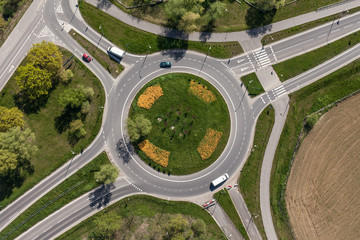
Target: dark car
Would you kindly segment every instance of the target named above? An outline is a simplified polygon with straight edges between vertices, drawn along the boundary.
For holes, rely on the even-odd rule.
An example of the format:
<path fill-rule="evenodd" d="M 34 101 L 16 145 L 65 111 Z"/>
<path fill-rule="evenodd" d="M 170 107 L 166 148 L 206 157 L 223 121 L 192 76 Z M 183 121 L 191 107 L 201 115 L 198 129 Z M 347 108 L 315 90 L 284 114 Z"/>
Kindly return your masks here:
<path fill-rule="evenodd" d="M 161 68 L 171 68 L 171 62 L 161 62 L 160 65 Z"/>
<path fill-rule="evenodd" d="M 85 53 L 84 52 L 83 57 L 84 61 L 89 62 L 92 60 L 90 56 Z"/>

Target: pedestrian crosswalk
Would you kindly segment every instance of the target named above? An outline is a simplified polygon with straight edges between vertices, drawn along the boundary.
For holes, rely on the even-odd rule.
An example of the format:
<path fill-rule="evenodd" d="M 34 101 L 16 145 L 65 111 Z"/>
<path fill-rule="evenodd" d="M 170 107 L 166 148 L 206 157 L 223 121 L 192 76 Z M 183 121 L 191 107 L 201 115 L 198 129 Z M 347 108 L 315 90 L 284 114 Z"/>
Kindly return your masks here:
<path fill-rule="evenodd" d="M 286 90 L 283 85 L 282 85 L 275 88 L 268 92 L 267 92 L 260 97 L 260 100 L 266 105 L 268 103 L 273 101 L 277 98 L 278 98 L 283 95 L 286 94 Z"/>
<path fill-rule="evenodd" d="M 275 98 L 277 98 L 284 94 L 285 94 L 286 91 L 283 85 L 280 86 L 272 90 L 273 94 L 274 94 Z"/>
<path fill-rule="evenodd" d="M 257 51 L 253 52 L 254 57 L 255 57 L 257 63 L 260 67 L 261 68 L 265 67 L 269 65 L 270 65 L 271 61 L 268 56 L 268 55 L 263 47 L 262 49 L 261 49 Z"/>

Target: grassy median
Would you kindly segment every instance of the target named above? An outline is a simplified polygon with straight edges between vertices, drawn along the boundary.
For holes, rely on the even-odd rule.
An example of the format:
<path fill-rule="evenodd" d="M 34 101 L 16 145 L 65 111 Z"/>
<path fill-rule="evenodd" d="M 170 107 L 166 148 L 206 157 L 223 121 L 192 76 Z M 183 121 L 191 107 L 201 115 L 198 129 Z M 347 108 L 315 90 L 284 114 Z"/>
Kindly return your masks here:
<path fill-rule="evenodd" d="M 250 213 L 254 215 L 258 215 L 258 217 L 254 217 L 253 219 L 263 239 L 266 239 L 266 236 L 262 220 L 260 205 L 260 179 L 262 163 L 265 151 L 275 120 L 275 111 L 271 105 L 266 107 L 260 115 L 257 121 L 254 138 L 253 147 L 251 153 L 242 169 L 241 174 L 239 180 L 239 186 L 247 207 Z"/>
<path fill-rule="evenodd" d="M 243 50 L 238 42 L 205 42 L 182 40 L 171 38 L 162 37 L 130 26 L 111 16 L 91 5 L 84 2 L 85 1 L 79 1 L 79 7 L 83 17 L 90 26 L 101 34 L 102 33 L 99 27 L 101 25 L 105 37 L 125 51 L 137 54 L 143 54 L 174 49 L 192 50 L 204 53 L 217 58 L 228 58 L 243 53 Z M 180 57 L 183 53 L 177 52 L 175 57 Z"/>
<path fill-rule="evenodd" d="M 85 67 L 82 61 L 74 57 L 70 61 L 67 66 L 74 73 L 74 77 L 67 85 L 59 84 L 50 93 L 45 105 L 41 107 L 38 111 L 25 114 L 25 119 L 28 127 L 35 133 L 36 139 L 36 144 L 39 150 L 31 159 L 31 165 L 27 171 L 22 171 L 20 176 L 14 179 L 0 176 L 1 189 L 0 198 L 0 204 L 1 208 L 5 208 L 6 206 L 32 187 L 53 171 L 72 158 L 74 153 L 78 153 L 89 145 L 96 136 L 101 126 L 102 120 L 102 107 L 105 102 L 105 95 L 101 83 L 93 73 Z M 63 117 L 64 107 L 60 105 L 58 99 L 60 95 L 65 89 L 74 88 L 80 84 L 94 89 L 94 96 L 91 102 L 90 112 L 86 116 L 84 122 L 84 127 L 86 131 L 86 136 L 75 143 L 69 141 L 69 136 L 66 130 L 63 129 L 59 126 L 65 124 Z M 0 105 L 9 108 L 17 106 L 15 101 L 18 88 L 14 77 L 17 73 L 16 71 L 1 92 Z M 63 50 L 63 63 L 73 55 L 69 51 Z M 20 65 L 25 65 L 27 61 L 26 58 Z"/>
<path fill-rule="evenodd" d="M 99 171 L 101 165 L 110 164 L 110 162 L 105 152 L 103 152 L 89 163 L 79 170 L 33 204 L 21 214 L 9 225 L 1 231 L 0 238 L 14 239 L 22 233 L 26 231 L 40 221 L 70 202 L 100 185 L 94 178 L 94 172 Z M 66 178 L 66 174 L 64 171 L 64 178 Z"/>
<path fill-rule="evenodd" d="M 248 94 L 250 97 L 254 97 L 260 94 L 265 92 L 258 78 L 255 73 L 251 73 L 247 75 L 241 77 L 241 80 L 244 84 L 248 92 Z"/>

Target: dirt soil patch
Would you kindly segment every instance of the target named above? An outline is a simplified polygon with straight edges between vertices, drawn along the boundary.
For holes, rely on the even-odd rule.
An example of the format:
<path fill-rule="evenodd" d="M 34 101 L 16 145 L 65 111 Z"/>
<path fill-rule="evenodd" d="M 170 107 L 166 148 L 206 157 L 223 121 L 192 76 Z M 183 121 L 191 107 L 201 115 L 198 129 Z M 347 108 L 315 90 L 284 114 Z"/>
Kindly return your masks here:
<path fill-rule="evenodd" d="M 360 193 L 359 189 L 360 183 L 360 107 L 360 94 L 338 105 L 323 116 L 303 142 L 295 159 L 287 186 L 286 203 L 291 222 L 297 239 L 360 239 Z"/>

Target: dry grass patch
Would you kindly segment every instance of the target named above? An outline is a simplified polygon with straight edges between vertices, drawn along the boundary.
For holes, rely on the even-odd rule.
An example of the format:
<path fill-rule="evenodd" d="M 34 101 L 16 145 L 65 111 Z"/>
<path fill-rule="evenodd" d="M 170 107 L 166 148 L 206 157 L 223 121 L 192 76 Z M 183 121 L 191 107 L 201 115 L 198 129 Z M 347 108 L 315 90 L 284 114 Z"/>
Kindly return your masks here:
<path fill-rule="evenodd" d="M 141 150 L 150 158 L 155 162 L 163 166 L 163 167 L 167 167 L 169 159 L 170 152 L 157 147 L 154 145 L 148 140 L 145 140 L 138 145 Z"/>
<path fill-rule="evenodd" d="M 164 94 L 160 85 L 154 85 L 156 86 L 151 86 L 146 89 L 139 97 L 137 103 L 138 106 L 146 109 L 150 109 L 155 102 L 157 100 Z"/>
<path fill-rule="evenodd" d="M 190 84 L 189 90 L 191 94 L 195 95 L 197 97 L 207 103 L 210 103 L 216 100 L 216 98 L 214 94 L 209 90 L 208 91 L 207 87 L 195 81 L 191 81 Z"/>
<path fill-rule="evenodd" d="M 222 135 L 222 132 L 217 131 L 210 128 L 209 128 L 206 133 L 197 150 L 203 160 L 209 158 L 215 150 Z"/>

